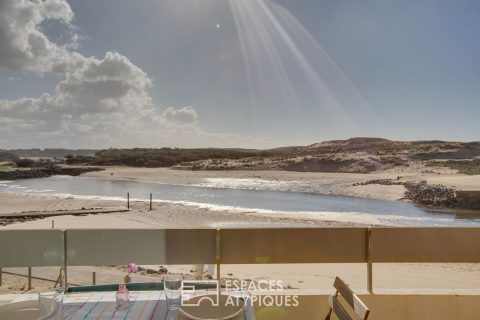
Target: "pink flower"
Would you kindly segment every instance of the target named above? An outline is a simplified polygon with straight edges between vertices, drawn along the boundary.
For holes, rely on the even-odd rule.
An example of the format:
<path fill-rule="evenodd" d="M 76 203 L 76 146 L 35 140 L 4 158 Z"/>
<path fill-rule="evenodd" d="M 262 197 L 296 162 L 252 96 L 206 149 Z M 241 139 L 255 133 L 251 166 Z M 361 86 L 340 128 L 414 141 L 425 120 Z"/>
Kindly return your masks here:
<path fill-rule="evenodd" d="M 134 263 L 128 263 L 127 268 L 128 272 L 131 273 L 137 273 L 139 270 L 138 265 L 137 265 Z"/>

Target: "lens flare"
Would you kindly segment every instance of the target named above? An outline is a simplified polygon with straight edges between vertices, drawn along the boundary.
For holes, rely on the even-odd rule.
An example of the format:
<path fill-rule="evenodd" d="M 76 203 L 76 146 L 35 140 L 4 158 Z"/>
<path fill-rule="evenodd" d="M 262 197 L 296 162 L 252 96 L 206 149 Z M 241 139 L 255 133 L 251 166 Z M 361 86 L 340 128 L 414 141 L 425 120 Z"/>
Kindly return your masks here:
<path fill-rule="evenodd" d="M 289 11 L 275 2 L 267 0 L 228 0 L 234 18 L 244 59 L 249 86 L 253 113 L 266 112 L 273 114 L 287 112 L 291 115 L 292 123 L 301 124 L 315 117 L 319 125 L 331 128 L 341 128 L 343 134 L 354 135 L 356 131 L 354 121 L 359 113 L 375 119 L 374 112 L 349 79 L 313 37 Z M 300 125 L 299 129 L 308 127 Z"/>

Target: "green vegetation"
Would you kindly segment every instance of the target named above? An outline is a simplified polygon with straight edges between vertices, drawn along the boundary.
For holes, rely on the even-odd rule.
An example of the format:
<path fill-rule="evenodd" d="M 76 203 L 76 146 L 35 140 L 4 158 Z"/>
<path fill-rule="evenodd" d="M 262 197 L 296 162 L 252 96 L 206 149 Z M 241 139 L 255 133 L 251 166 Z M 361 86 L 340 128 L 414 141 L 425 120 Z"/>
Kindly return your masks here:
<path fill-rule="evenodd" d="M 181 163 L 209 159 L 239 159 L 249 157 L 266 157 L 278 154 L 276 151 L 265 151 L 234 149 L 221 149 L 217 148 L 195 149 L 161 148 L 162 149 L 144 148 L 136 148 L 132 149 L 110 149 L 99 151 L 95 154 L 95 157 L 75 156 L 67 155 L 67 163 L 86 163 L 96 165 L 124 165 L 136 167 L 169 167 Z"/>
<path fill-rule="evenodd" d="M 65 163 L 68 164 L 84 164 L 95 163 L 96 159 L 95 157 L 90 156 L 76 155 L 78 156 L 71 155 L 67 155 L 65 158 Z"/>
<path fill-rule="evenodd" d="M 32 164 L 24 158 L 53 158 L 53 162 L 62 162 L 64 157 L 67 164 L 90 165 L 121 165 L 137 167 L 174 167 L 184 169 L 216 170 L 237 169 L 279 169 L 301 171 L 362 172 L 368 172 L 390 168 L 397 166 L 409 166 L 411 161 L 425 162 L 431 166 L 443 166 L 458 170 L 462 173 L 471 174 L 479 174 L 480 142 L 412 141 L 394 141 L 377 138 L 360 137 L 343 140 L 337 140 L 327 141 L 306 146 L 292 146 L 266 150 L 246 149 L 197 148 L 193 149 L 165 148 L 149 148 L 90 150 L 52 149 L 28 149 L 0 150 L 0 161 L 17 162 L 19 167 L 33 167 L 44 166 L 49 159 L 42 159 Z M 470 162 L 464 159 L 475 159 Z"/>
<path fill-rule="evenodd" d="M 480 159 L 475 159 L 471 160 L 459 160 L 437 161 L 432 161 L 427 164 L 427 166 L 436 167 L 447 167 L 451 169 L 456 169 L 460 173 L 470 175 L 480 175 Z"/>
<path fill-rule="evenodd" d="M 33 167 L 37 165 L 38 164 L 34 161 L 30 159 L 17 159 L 16 161 L 15 159 L 15 164 L 19 167 L 24 168 L 29 167 Z"/>
<path fill-rule="evenodd" d="M 42 149 L 35 148 L 31 149 L 16 149 L 8 150 L 9 153 L 13 154 L 17 157 L 40 157 L 63 158 L 69 155 L 77 156 L 82 155 L 89 156 L 87 155 L 93 156 L 97 150 L 87 149 L 63 149 L 59 148 L 55 149 L 51 148 Z"/>
<path fill-rule="evenodd" d="M 6 171 L 10 170 L 12 166 L 8 164 L 0 164 L 0 171 Z"/>
<path fill-rule="evenodd" d="M 11 152 L 10 151 L 0 150 L 0 161 L 13 161 L 19 158 L 18 157 L 18 156 Z"/>

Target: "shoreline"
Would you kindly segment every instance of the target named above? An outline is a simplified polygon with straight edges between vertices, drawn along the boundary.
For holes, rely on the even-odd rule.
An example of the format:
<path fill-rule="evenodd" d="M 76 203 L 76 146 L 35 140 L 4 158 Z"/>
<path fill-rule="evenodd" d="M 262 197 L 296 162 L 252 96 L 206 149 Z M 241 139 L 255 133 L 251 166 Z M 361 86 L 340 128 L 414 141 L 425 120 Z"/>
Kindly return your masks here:
<path fill-rule="evenodd" d="M 417 163 L 416 165 L 370 173 L 299 172 L 293 171 L 269 170 L 180 170 L 165 167 L 159 168 L 148 168 L 117 166 L 94 167 L 95 171 L 85 172 L 79 176 L 105 180 L 111 180 L 191 186 L 236 189 L 299 192 L 356 197 L 398 201 L 409 201 L 406 196 L 407 190 L 404 185 L 423 181 L 429 185 L 439 185 L 456 190 L 467 191 L 473 191 L 480 190 L 480 175 L 470 175 L 458 174 L 454 170 L 439 168 L 435 170 L 424 171 L 425 167 Z M 369 183 L 377 180 L 385 180 L 398 181 L 399 185 L 392 185 Z M 79 166 L 65 166 L 64 170 L 78 170 Z M 431 206 L 440 208 L 443 206 Z"/>
<path fill-rule="evenodd" d="M 409 168 L 410 171 L 388 171 L 367 174 L 275 171 L 255 171 L 251 170 L 237 171 L 198 171 L 176 170 L 168 168 L 141 168 L 112 166 L 101 168 L 104 170 L 84 173 L 80 177 L 96 179 L 165 184 L 200 187 L 254 190 L 296 192 L 392 201 L 413 202 L 405 198 L 405 182 L 415 178 L 423 178 L 427 181 L 431 175 L 418 174 L 418 168 Z M 246 226 L 241 219 L 225 219 L 226 216 L 239 215 L 248 215 L 258 217 L 257 226 L 272 225 L 286 228 L 285 219 L 289 220 L 293 227 L 310 225 L 318 226 L 320 220 L 329 225 L 333 224 L 360 225 L 397 225 L 384 220 L 380 222 L 377 217 L 355 212 L 344 212 L 340 215 L 333 212 L 293 212 L 277 210 L 265 210 L 206 204 L 184 201 L 172 201 L 154 200 L 155 205 L 167 208 L 179 206 L 192 213 L 199 210 L 220 213 L 224 224 Z M 0 219 L 2 213 L 43 212 L 63 210 L 74 210 L 126 206 L 124 199 L 117 197 L 105 197 L 89 196 L 21 194 L 3 193 L 0 197 Z M 480 180 L 480 176 L 467 176 L 447 172 L 442 180 L 455 179 L 461 181 L 466 179 L 470 183 Z M 443 208 L 414 204 L 420 208 L 432 212 L 452 212 L 453 208 Z M 370 181 L 393 180 L 398 183 L 390 185 L 370 183 Z M 213 225 L 213 221 L 195 224 L 199 226 Z M 147 203 L 148 199 L 134 199 L 129 200 Z M 176 226 L 189 227 L 184 223 L 172 223 Z M 438 181 L 438 173 L 434 176 Z M 1 224 L 7 224 L 4 220 Z"/>
<path fill-rule="evenodd" d="M 455 190 L 462 191 L 473 191 L 480 190 L 480 175 L 467 175 L 457 173 L 453 170 L 442 168 L 435 170 L 424 171 L 425 167 L 420 164 L 399 168 L 372 173 L 350 173 L 308 172 L 245 170 L 201 171 L 177 170 L 169 168 L 137 168 L 116 166 L 112 167 L 102 167 L 106 170 L 86 173 L 81 176 L 102 179 L 162 183 L 191 186 L 218 187 L 232 189 L 303 192 L 309 193 L 357 197 L 364 198 L 397 201 L 406 201 L 415 203 L 421 207 L 444 209 L 456 208 L 452 203 L 452 194 Z M 426 187 L 418 189 L 412 193 L 412 186 L 422 184 Z M 395 183 L 376 183 L 376 181 L 389 181 Z M 442 202 L 439 198 L 447 196 Z M 459 207 L 463 209 L 471 209 L 467 207 Z M 451 192 L 448 196 L 446 192 Z"/>
<path fill-rule="evenodd" d="M 272 170 L 264 171 L 253 170 L 195 171 L 166 168 L 140 168 L 116 166 L 104 167 L 104 171 L 90 172 L 80 175 L 84 177 L 88 177 L 105 180 L 111 180 L 166 184 L 233 189 L 299 192 L 367 198 L 386 200 L 398 200 L 404 195 L 399 195 L 399 191 L 387 188 L 368 193 L 359 193 L 354 190 L 350 190 L 352 184 L 365 182 L 369 180 L 394 177 L 395 173 L 372 173 L 368 174 L 356 173 L 305 172 L 279 171 Z"/>

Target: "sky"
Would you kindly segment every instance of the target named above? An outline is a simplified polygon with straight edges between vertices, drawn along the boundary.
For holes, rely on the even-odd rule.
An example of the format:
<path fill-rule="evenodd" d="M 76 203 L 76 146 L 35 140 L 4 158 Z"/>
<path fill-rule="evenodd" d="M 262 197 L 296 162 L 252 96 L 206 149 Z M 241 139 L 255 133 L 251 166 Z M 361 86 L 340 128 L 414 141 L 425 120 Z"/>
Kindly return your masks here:
<path fill-rule="evenodd" d="M 305 145 L 321 141 L 359 136 L 380 137 L 397 140 L 441 140 L 480 141 L 480 2 L 475 0 L 416 0 L 396 1 L 374 0 L 139 0 L 134 2 L 126 0 L 0 0 L 0 148 L 62 147 L 67 148 L 150 147 L 229 147 L 266 148 L 291 145 Z"/>

